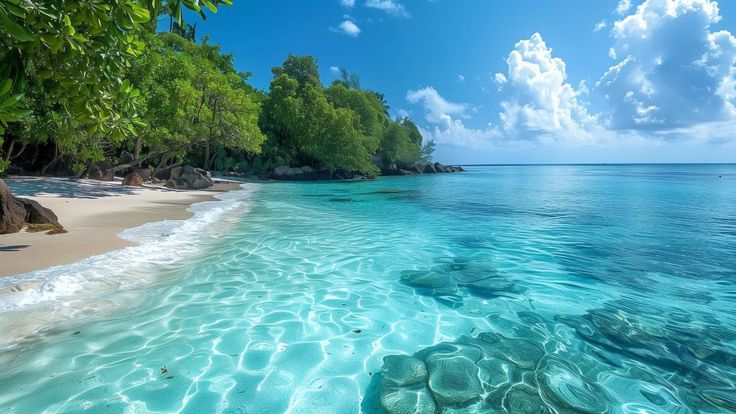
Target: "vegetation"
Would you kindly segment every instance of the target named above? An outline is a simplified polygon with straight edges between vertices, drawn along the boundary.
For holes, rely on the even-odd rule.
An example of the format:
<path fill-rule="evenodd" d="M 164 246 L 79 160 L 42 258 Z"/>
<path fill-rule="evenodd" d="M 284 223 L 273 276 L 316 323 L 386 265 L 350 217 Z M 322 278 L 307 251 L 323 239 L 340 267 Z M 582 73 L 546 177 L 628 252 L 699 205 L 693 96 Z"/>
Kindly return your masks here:
<path fill-rule="evenodd" d="M 215 13 L 221 4 L 230 5 L 230 0 L 36 0 L 0 0 L 0 172 L 11 164 L 43 173 L 82 173 L 90 166 L 107 161 L 121 170 L 133 166 L 160 168 L 188 163 L 206 169 L 229 170 L 258 175 L 279 166 L 309 166 L 332 174 L 338 172 L 376 174 L 381 169 L 409 166 L 431 158 L 432 144 L 422 146 L 421 133 L 408 118 L 392 120 L 383 94 L 361 89 L 359 77 L 343 69 L 339 80 L 324 88 L 313 57 L 289 55 L 281 66 L 274 68 L 269 92 L 257 91 L 247 83 L 250 74 L 236 71 L 232 55 L 225 54 L 205 37 L 196 44 L 196 26 L 183 22 L 182 8 L 189 8 L 206 18 L 205 9 Z M 169 16 L 169 33 L 156 33 L 158 16 Z"/>

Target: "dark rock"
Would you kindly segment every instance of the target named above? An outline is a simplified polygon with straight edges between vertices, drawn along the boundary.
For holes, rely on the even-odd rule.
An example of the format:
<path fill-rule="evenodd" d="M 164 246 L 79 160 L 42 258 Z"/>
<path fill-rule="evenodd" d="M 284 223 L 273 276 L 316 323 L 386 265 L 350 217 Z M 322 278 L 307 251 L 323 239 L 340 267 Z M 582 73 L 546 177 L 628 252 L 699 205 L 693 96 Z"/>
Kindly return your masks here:
<path fill-rule="evenodd" d="M 125 176 L 122 182 L 122 185 L 127 186 L 142 186 L 143 184 L 143 179 L 138 173 L 132 172 Z"/>
<path fill-rule="evenodd" d="M 11 194 L 10 190 L 2 179 L 0 179 L 0 234 L 15 233 L 21 230 L 25 223 L 25 218 L 26 212 L 24 206 Z"/>
<path fill-rule="evenodd" d="M 135 168 L 131 170 L 131 173 L 135 173 L 139 175 L 142 178 L 143 182 L 149 181 L 152 179 L 152 175 L 150 170 L 146 168 Z"/>
<path fill-rule="evenodd" d="M 437 171 L 433 163 L 428 163 L 424 166 L 423 173 L 437 173 Z"/>
<path fill-rule="evenodd" d="M 154 172 L 153 177 L 153 179 L 163 181 L 169 180 L 171 177 L 171 173 L 172 169 L 171 168 L 167 168 L 167 169 L 158 170 Z"/>
<path fill-rule="evenodd" d="M 52 224 L 60 227 L 57 216 L 53 212 L 36 201 L 23 198 L 15 198 L 23 207 L 25 211 L 25 215 L 24 219 L 27 224 Z"/>
<path fill-rule="evenodd" d="M 447 172 L 445 168 L 441 163 L 437 162 L 434 165 L 435 170 L 439 173 L 445 173 Z"/>
<path fill-rule="evenodd" d="M 166 182 L 166 187 L 178 189 L 198 190 L 208 188 L 213 185 L 212 179 L 206 171 L 189 166 L 185 166 L 183 167 L 176 167 L 171 170 L 169 179 Z"/>
<path fill-rule="evenodd" d="M 2 179 L 0 179 L 0 234 L 15 233 L 21 230 L 26 224 L 37 225 L 47 225 L 42 229 L 55 230 L 59 230 L 63 229 L 59 223 L 56 215 L 49 209 L 44 207 L 34 200 L 14 197 Z"/>
<path fill-rule="evenodd" d="M 129 164 L 135 161 L 134 155 L 132 153 L 123 150 L 120 155 L 119 158 L 120 164 Z"/>
<path fill-rule="evenodd" d="M 113 165 L 106 161 L 101 163 L 96 164 L 89 167 L 86 174 L 89 179 L 103 181 L 112 181 L 114 178 Z"/>

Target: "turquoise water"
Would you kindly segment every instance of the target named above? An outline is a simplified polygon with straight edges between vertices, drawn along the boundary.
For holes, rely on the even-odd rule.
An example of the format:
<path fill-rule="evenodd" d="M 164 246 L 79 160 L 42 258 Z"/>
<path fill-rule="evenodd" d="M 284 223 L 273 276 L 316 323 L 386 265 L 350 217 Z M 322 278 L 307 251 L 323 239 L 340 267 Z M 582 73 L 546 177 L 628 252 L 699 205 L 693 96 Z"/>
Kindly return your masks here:
<path fill-rule="evenodd" d="M 335 413 L 380 412 L 383 357 L 391 355 L 428 355 L 439 350 L 480 373 L 480 394 L 468 396 L 453 412 L 496 412 L 717 413 L 736 411 L 736 165 L 634 165 L 630 166 L 521 166 L 473 167 L 466 173 L 343 183 L 248 183 L 219 202 L 197 204 L 193 220 L 150 224 L 123 234 L 144 244 L 61 268 L 0 280 L 0 412 L 7 413 L 91 412 L 96 413 Z M 474 346 L 484 349 L 481 356 L 467 357 Z"/>

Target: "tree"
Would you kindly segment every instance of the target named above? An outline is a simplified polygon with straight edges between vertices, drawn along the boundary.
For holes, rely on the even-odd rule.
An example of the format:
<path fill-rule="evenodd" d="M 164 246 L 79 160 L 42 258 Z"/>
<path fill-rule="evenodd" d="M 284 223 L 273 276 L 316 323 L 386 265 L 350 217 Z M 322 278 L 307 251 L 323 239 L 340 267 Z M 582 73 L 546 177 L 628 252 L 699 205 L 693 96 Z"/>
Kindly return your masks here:
<path fill-rule="evenodd" d="M 23 99 L 26 90 L 27 78 L 31 77 L 42 86 L 46 99 L 53 103 L 55 113 L 66 113 L 70 120 L 64 124 L 87 132 L 83 145 L 95 149 L 108 140 L 115 142 L 133 133 L 140 124 L 136 107 L 139 94 L 123 77 L 131 63 L 144 49 L 141 33 L 155 31 L 155 17 L 167 7 L 180 24 L 182 5 L 204 15 L 202 5 L 215 13 L 219 4 L 233 4 L 228 0 L 171 0 L 164 3 L 159 0 L 108 0 L 104 2 L 71 0 L 39 0 L 32 2 L 17 0 L 1 0 L 0 5 L 0 84 L 5 89 L 10 79 L 10 90 L 1 94 L 5 99 L 0 102 L 0 125 L 3 135 L 8 124 L 19 121 L 27 115 L 29 102 Z M 99 151 L 87 151 L 68 140 L 60 146 L 73 150 L 80 160 L 91 160 L 102 157 Z"/>

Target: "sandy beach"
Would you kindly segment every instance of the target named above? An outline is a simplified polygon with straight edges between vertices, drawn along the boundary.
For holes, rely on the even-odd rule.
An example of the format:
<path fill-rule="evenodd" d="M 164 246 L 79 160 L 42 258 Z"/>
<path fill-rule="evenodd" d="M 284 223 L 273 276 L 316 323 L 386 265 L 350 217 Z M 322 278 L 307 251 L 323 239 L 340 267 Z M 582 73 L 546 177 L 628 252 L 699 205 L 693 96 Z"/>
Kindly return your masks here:
<path fill-rule="evenodd" d="M 215 193 L 236 189 L 239 185 L 235 183 L 222 182 L 205 191 L 177 191 L 155 186 L 137 187 L 124 187 L 118 182 L 103 182 L 87 180 L 71 180 L 44 178 L 11 178 L 6 180 L 9 186 L 19 188 L 15 195 L 35 200 L 55 212 L 68 233 L 52 235 L 22 231 L 18 233 L 0 235 L 0 276 L 8 276 L 74 262 L 84 258 L 120 249 L 134 244 L 117 236 L 121 231 L 147 223 L 169 219 L 186 219 L 192 216 L 186 209 L 193 203 L 212 200 Z"/>

